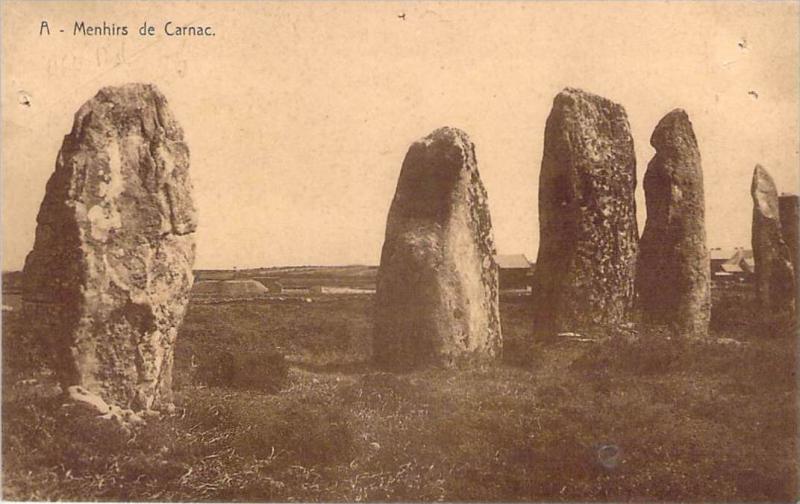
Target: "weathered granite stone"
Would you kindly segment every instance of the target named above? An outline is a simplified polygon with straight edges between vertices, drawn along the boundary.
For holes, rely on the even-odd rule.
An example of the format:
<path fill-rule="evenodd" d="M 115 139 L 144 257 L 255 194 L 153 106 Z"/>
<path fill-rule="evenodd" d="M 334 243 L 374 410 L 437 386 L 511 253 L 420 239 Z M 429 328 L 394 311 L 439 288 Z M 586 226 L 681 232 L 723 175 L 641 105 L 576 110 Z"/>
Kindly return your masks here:
<path fill-rule="evenodd" d="M 473 146 L 465 132 L 451 128 L 441 128 L 411 146 L 405 158 L 389 213 L 377 282 L 374 340 L 374 357 L 379 366 L 396 368 L 411 367 L 428 363 L 448 365 L 497 356 L 502 349 L 498 302 L 498 271 L 494 259 L 495 249 L 486 193 L 478 172 Z"/>
<path fill-rule="evenodd" d="M 534 332 L 547 337 L 560 332 L 588 332 L 609 330 L 628 322 L 633 300 L 638 235 L 634 194 L 636 182 L 634 147 L 626 114 L 623 107 L 604 98 L 580 90 L 567 88 L 556 96 L 546 124 L 544 148 L 539 187 L 539 211 L 540 233 L 539 249 L 533 281 L 533 302 Z"/>
<path fill-rule="evenodd" d="M 137 410 L 170 408 L 173 352 L 178 329 L 184 314 L 193 278 L 195 216 L 189 177 L 189 153 L 180 127 L 171 114 L 164 96 L 152 85 L 132 84 L 105 88 L 78 110 L 71 132 L 64 139 L 38 215 L 34 248 L 26 260 L 24 272 L 24 307 L 34 333 L 48 346 L 57 377 L 65 391 L 75 386 L 115 406 Z"/>
<path fill-rule="evenodd" d="M 800 195 L 784 193 L 779 196 L 779 208 L 782 236 L 788 248 L 795 275 L 795 281 L 797 285 L 800 281 Z"/>
<path fill-rule="evenodd" d="M 650 162 L 644 178 L 644 186 L 647 209 L 647 221 L 639 244 L 640 248 L 637 265 L 637 291 L 644 321 L 670 325 L 681 334 L 702 338 L 707 336 L 710 317 L 710 264 L 706 241 L 703 178 L 700 153 L 691 123 L 683 110 L 677 108 L 660 120 L 651 137 L 651 144 L 657 152 Z"/>
<path fill-rule="evenodd" d="M 752 242 L 755 265 L 756 291 L 759 304 L 767 314 L 790 314 L 794 312 L 795 294 L 795 277 L 790 255 L 790 250 L 782 237 L 778 193 L 773 179 L 761 165 L 756 165 L 753 175 L 751 190 L 754 206 L 752 228 Z"/>

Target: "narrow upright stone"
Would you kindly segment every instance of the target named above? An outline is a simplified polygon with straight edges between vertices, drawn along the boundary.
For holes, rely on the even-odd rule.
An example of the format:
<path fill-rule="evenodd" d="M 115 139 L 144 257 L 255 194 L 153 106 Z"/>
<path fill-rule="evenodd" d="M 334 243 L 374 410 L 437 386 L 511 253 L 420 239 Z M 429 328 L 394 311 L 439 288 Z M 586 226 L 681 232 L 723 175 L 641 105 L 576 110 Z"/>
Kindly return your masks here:
<path fill-rule="evenodd" d="M 546 124 L 543 157 L 539 182 L 539 250 L 533 282 L 534 331 L 545 336 L 560 332 L 606 330 L 627 322 L 632 307 L 638 236 L 634 195 L 636 180 L 634 147 L 626 114 L 623 107 L 604 98 L 580 90 L 567 88 L 556 96 Z"/>
<path fill-rule="evenodd" d="M 153 85 L 129 84 L 104 88 L 77 111 L 71 133 L 65 137 L 38 215 L 35 244 L 26 261 L 24 272 L 24 307 L 35 334 L 43 340 L 52 354 L 53 367 L 62 386 L 77 394 L 94 394 L 113 406 L 136 409 L 170 408 L 174 343 L 184 314 L 193 277 L 195 217 L 189 175 L 189 153 L 180 127 L 173 117 L 162 94 Z"/>
<path fill-rule="evenodd" d="M 641 240 L 637 268 L 637 290 L 644 320 L 654 323 L 671 325 L 680 333 L 692 337 L 707 337 L 710 318 L 710 264 L 706 243 L 703 178 L 700 153 L 691 123 L 684 110 L 676 109 L 663 117 L 654 130 L 650 142 L 657 152 L 649 164 L 644 179 L 647 213 L 647 220 Z"/>
<path fill-rule="evenodd" d="M 492 228 L 486 193 L 478 172 L 473 145 L 465 133 L 454 128 L 441 128 L 413 144 L 405 157 L 388 217 L 377 282 L 374 340 L 374 360 L 384 368 L 406 368 L 426 364 L 452 365 L 460 361 L 480 360 L 498 355 L 501 348 L 498 279 Z"/>
<path fill-rule="evenodd" d="M 789 250 L 791 260 L 795 274 L 796 285 L 800 279 L 800 244 L 800 197 L 796 194 L 792 194 L 784 193 L 779 196 L 779 208 L 782 236 Z"/>
<path fill-rule="evenodd" d="M 780 314 L 793 313 L 795 300 L 795 285 L 794 272 L 790 256 L 790 250 L 782 236 L 778 193 L 773 179 L 761 165 L 756 165 L 753 176 L 751 190 L 754 206 L 752 228 L 752 242 L 755 265 L 756 288 L 757 298 L 762 310 L 768 314 Z"/>

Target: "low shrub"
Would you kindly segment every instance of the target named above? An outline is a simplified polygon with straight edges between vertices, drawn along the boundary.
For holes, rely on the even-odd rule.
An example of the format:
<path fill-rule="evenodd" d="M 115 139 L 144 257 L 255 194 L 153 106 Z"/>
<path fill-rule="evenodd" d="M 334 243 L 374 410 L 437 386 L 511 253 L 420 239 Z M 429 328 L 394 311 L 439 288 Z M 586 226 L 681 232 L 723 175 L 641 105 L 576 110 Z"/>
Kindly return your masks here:
<path fill-rule="evenodd" d="M 289 366 L 282 354 L 270 351 L 262 351 L 250 352 L 242 350 L 235 351 L 217 350 L 203 353 L 198 362 L 195 376 L 197 381 L 205 385 L 257 391 L 268 393 L 275 393 L 282 389 L 287 383 Z"/>

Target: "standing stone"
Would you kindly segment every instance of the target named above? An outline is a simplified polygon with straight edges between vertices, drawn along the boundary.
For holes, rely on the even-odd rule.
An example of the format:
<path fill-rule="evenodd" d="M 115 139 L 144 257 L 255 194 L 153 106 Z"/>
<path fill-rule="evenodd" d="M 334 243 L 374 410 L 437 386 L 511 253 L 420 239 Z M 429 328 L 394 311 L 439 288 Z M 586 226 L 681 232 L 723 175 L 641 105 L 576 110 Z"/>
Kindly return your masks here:
<path fill-rule="evenodd" d="M 789 250 L 791 260 L 795 274 L 795 279 L 796 285 L 800 280 L 800 240 L 800 197 L 796 194 L 792 194 L 784 193 L 779 196 L 779 208 L 782 236 Z"/>
<path fill-rule="evenodd" d="M 540 243 L 533 283 L 533 304 L 534 332 L 546 336 L 559 332 L 605 331 L 627 322 L 633 301 L 638 234 L 634 194 L 636 182 L 634 147 L 626 114 L 623 107 L 604 98 L 580 90 L 567 88 L 556 96 L 546 126 L 543 157 L 539 185 Z"/>
<path fill-rule="evenodd" d="M 486 193 L 478 172 L 473 145 L 465 133 L 457 129 L 445 127 L 414 143 L 405 157 L 388 218 L 377 283 L 374 340 L 374 359 L 382 367 L 403 368 L 429 363 L 451 365 L 463 361 L 495 357 L 501 350 L 498 278 L 491 221 Z"/>
<path fill-rule="evenodd" d="M 710 318 L 710 263 L 706 243 L 703 178 L 700 153 L 691 123 L 684 110 L 676 109 L 665 116 L 656 126 L 650 141 L 657 152 L 649 164 L 644 180 L 647 211 L 647 220 L 641 240 L 637 266 L 637 290 L 644 320 L 654 323 L 671 325 L 680 333 L 692 337 L 707 337 Z"/>
<path fill-rule="evenodd" d="M 129 84 L 119 87 L 106 87 L 77 111 L 71 132 L 65 137 L 39 211 L 34 248 L 27 258 L 24 270 L 24 306 L 34 332 L 49 349 L 57 378 L 70 395 L 92 394 L 115 406 L 139 410 L 171 408 L 171 385 L 174 347 L 193 279 L 195 215 L 189 177 L 189 154 L 181 129 L 169 110 L 166 99 L 153 85 Z"/>
<path fill-rule="evenodd" d="M 759 304 L 767 314 L 790 314 L 794 311 L 795 293 L 794 271 L 791 260 L 790 249 L 782 237 L 779 200 L 776 186 L 771 176 L 761 165 L 756 165 L 753 175 L 751 190 L 754 206 L 752 228 L 752 243 L 755 265 L 756 291 Z"/>

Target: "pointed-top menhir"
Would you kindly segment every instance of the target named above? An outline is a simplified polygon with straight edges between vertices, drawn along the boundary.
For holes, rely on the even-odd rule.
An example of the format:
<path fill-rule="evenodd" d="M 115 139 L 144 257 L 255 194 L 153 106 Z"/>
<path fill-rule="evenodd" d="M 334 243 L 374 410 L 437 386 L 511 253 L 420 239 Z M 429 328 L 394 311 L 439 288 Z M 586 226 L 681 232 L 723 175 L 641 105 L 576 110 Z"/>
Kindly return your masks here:
<path fill-rule="evenodd" d="M 755 165 L 751 187 L 751 194 L 753 201 L 752 242 L 755 270 L 757 299 L 761 308 L 766 315 L 793 315 L 795 308 L 795 274 L 791 259 L 791 252 L 782 236 L 779 198 L 777 188 L 770 174 L 760 165 Z"/>
<path fill-rule="evenodd" d="M 710 315 L 710 266 L 706 240 L 703 179 L 700 153 L 692 125 L 685 111 L 676 108 L 660 120 L 651 137 L 651 144 L 657 152 L 650 162 L 644 178 L 644 186 L 647 210 L 647 219 L 641 239 L 637 267 L 637 288 L 639 304 L 645 321 L 673 327 L 679 334 L 694 338 L 705 338 L 708 334 Z"/>

